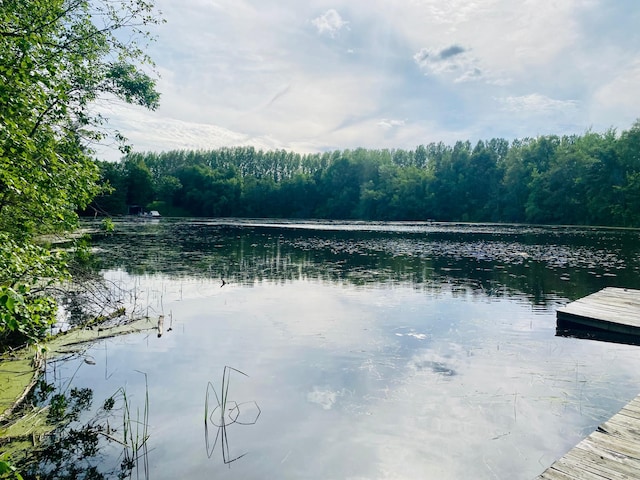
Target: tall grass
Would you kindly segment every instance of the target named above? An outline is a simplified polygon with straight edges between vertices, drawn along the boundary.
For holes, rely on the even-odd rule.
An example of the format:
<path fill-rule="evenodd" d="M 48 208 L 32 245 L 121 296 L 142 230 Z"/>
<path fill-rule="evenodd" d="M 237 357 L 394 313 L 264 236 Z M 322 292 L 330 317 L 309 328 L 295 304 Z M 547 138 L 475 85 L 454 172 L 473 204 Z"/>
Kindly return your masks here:
<path fill-rule="evenodd" d="M 142 472 L 143 478 L 149 478 L 148 450 L 149 428 L 149 404 L 148 381 L 147 374 L 143 372 L 138 372 L 145 376 L 145 397 L 144 406 L 141 413 L 139 406 L 135 410 L 135 417 L 132 408 L 132 402 L 124 387 L 120 387 L 108 400 L 113 405 L 116 399 L 122 400 L 122 437 L 116 437 L 112 434 L 111 430 L 107 425 L 107 431 L 99 432 L 108 439 L 123 446 L 122 461 L 122 468 L 128 470 L 132 470 L 135 466 L 137 478 L 140 478 Z"/>

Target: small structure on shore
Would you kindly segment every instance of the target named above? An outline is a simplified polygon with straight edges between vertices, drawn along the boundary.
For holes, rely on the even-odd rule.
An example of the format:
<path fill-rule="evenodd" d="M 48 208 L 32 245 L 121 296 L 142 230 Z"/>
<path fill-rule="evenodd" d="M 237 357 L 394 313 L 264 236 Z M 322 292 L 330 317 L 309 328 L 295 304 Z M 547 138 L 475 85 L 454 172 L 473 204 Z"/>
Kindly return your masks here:
<path fill-rule="evenodd" d="M 146 218 L 160 218 L 161 214 L 156 210 L 152 210 L 147 212 L 142 206 L 136 205 L 128 205 L 128 215 L 141 217 Z"/>

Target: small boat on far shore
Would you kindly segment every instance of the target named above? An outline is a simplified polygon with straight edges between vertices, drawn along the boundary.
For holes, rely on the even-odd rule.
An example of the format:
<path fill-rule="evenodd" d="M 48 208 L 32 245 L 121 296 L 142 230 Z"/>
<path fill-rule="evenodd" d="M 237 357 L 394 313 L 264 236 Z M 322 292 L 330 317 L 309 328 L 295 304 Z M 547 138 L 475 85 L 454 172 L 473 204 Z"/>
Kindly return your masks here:
<path fill-rule="evenodd" d="M 142 217 L 149 218 L 160 218 L 161 216 L 161 215 L 157 210 L 153 210 L 149 212 L 145 212 L 140 214 Z"/>

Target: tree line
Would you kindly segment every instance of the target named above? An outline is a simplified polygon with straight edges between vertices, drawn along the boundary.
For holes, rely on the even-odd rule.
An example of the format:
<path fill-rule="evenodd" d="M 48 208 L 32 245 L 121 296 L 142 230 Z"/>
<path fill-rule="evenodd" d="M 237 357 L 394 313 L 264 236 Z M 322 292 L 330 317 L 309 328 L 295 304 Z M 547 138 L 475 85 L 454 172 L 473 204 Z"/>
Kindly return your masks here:
<path fill-rule="evenodd" d="M 500 138 L 477 142 L 459 141 L 452 145 L 432 143 L 409 150 L 378 150 L 358 149 L 309 154 L 299 154 L 286 151 L 263 151 L 248 147 L 225 148 L 208 151 L 173 151 L 158 153 L 130 153 L 117 162 L 98 162 L 102 181 L 111 187 L 110 193 L 98 196 L 86 213 L 127 214 L 131 206 L 160 211 L 164 215 L 216 217 L 245 217 L 441 221 L 502 222 L 548 224 L 571 224 L 640 227 L 640 120 L 621 134 L 612 129 L 602 133 L 588 131 L 581 135 L 562 136 L 550 135 L 508 141 Z"/>

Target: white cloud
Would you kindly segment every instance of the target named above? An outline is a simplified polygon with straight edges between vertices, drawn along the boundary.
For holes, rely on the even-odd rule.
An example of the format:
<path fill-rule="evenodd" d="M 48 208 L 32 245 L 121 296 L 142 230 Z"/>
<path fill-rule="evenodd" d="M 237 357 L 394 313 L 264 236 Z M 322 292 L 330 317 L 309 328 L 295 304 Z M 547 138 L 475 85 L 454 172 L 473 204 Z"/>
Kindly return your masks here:
<path fill-rule="evenodd" d="M 152 151 L 156 152 L 181 149 L 190 150 L 210 150 L 224 147 L 245 146 L 252 145 L 258 149 L 269 150 L 290 148 L 267 135 L 258 137 L 227 129 L 216 125 L 184 121 L 162 116 L 152 112 L 148 112 L 128 106 L 119 105 L 103 111 L 110 119 L 110 126 L 124 133 L 129 143 L 133 145 L 135 151 Z M 103 147 L 97 149 L 102 159 L 117 160 L 120 156 L 120 152 L 115 148 L 107 148 Z"/>
<path fill-rule="evenodd" d="M 640 117 L 640 56 L 638 59 L 598 88 L 594 93 L 591 116 L 600 124 L 604 122 L 603 129 L 607 125 L 625 128 Z"/>
<path fill-rule="evenodd" d="M 326 34 L 333 37 L 341 30 L 347 26 L 349 22 L 343 20 L 339 13 L 333 9 L 329 9 L 323 14 L 313 19 L 311 22 L 316 28 L 319 34 Z"/>
<path fill-rule="evenodd" d="M 426 75 L 451 75 L 455 82 L 459 82 L 482 79 L 483 75 L 481 70 L 477 65 L 477 60 L 471 56 L 468 49 L 457 44 L 453 44 L 446 47 L 437 49 L 427 48 L 423 48 L 412 56 L 415 62 Z"/>
<path fill-rule="evenodd" d="M 307 394 L 307 400 L 320 406 L 325 410 L 331 410 L 338 399 L 338 398 L 344 395 L 344 391 L 334 391 L 327 388 L 323 388 L 315 386 L 312 391 Z"/>
<path fill-rule="evenodd" d="M 535 93 L 533 94 L 518 96 L 510 96 L 498 99 L 503 106 L 503 110 L 510 112 L 546 113 L 576 108 L 578 103 L 574 100 L 556 100 L 540 94 Z"/>
<path fill-rule="evenodd" d="M 404 126 L 406 122 L 404 121 L 406 120 L 388 119 L 382 119 L 376 124 L 379 126 L 385 129 L 390 129 Z"/>
<path fill-rule="evenodd" d="M 236 143 L 311 151 L 360 147 L 383 148 L 412 148 L 421 143 L 537 134 L 540 130 L 582 133 L 597 120 L 625 128 L 638 114 L 639 63 L 634 18 L 640 17 L 640 8 L 628 0 L 606 4 L 593 0 L 565 0 L 559 3 L 524 0 L 399 0 L 392 5 L 386 0 L 336 0 L 329 8 L 294 0 L 215 0 L 186 0 L 178 4 L 170 0 L 156 0 L 169 22 L 155 29 L 159 39 L 149 50 L 163 76 L 158 85 L 162 94 L 160 110 L 151 113 L 128 109 L 114 113 L 113 123 L 141 149 L 210 148 Z M 318 35 L 330 40 L 318 42 Z"/>

